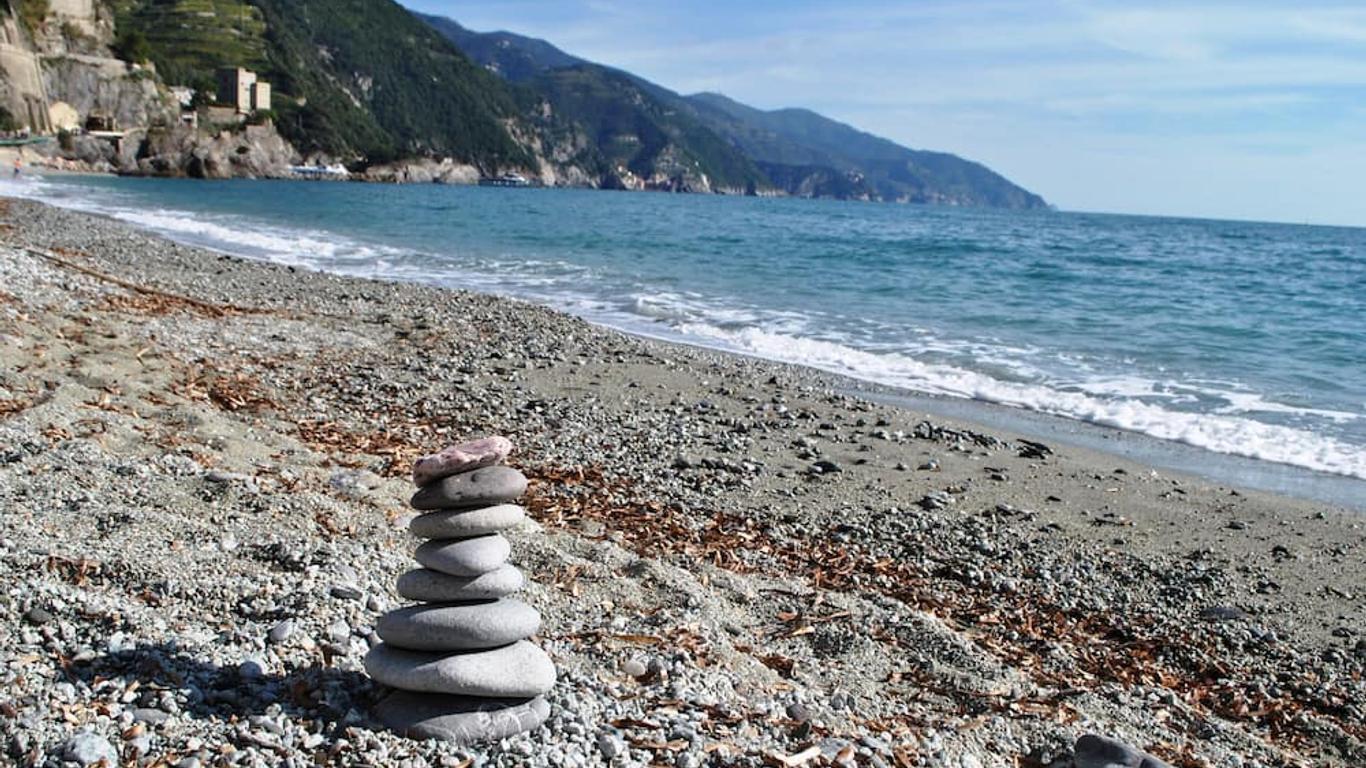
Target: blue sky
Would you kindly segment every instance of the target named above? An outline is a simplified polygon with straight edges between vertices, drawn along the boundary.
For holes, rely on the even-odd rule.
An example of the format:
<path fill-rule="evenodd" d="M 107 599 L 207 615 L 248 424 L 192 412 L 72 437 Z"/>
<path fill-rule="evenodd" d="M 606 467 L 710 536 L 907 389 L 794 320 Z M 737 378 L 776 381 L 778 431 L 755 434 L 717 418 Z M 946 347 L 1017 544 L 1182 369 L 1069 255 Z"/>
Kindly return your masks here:
<path fill-rule="evenodd" d="M 912 147 L 950 151 L 985 163 L 1064 209 L 1366 225 L 1366 2 L 1083 2 L 1076 0 L 945 2 L 664 2 L 646 0 L 407 0 L 414 9 L 446 15 L 478 31 L 504 29 L 546 39 L 572 54 L 623 68 L 684 93 L 713 89 L 760 108 L 806 107 Z"/>

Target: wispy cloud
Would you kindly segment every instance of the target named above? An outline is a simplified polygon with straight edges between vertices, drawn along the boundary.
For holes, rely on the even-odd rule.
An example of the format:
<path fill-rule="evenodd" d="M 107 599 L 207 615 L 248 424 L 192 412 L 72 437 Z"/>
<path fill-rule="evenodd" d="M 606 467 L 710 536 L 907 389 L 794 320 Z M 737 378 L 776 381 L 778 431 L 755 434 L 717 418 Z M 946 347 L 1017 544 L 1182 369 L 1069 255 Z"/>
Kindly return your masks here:
<path fill-rule="evenodd" d="M 1366 224 L 1366 204 L 1354 190 L 1366 166 L 1359 136 L 1366 79 L 1366 8 L 1355 2 L 1126 2 L 1083 0 L 901 2 L 869 0 L 825 4 L 764 1 L 746 3 L 591 0 L 412 0 L 413 7 L 450 16 L 476 29 L 503 28 L 547 39 L 572 53 L 636 72 L 678 91 L 717 90 L 760 107 L 806 106 L 912 146 L 943 149 L 981 160 L 1065 207 L 1183 214 L 1308 219 Z"/>

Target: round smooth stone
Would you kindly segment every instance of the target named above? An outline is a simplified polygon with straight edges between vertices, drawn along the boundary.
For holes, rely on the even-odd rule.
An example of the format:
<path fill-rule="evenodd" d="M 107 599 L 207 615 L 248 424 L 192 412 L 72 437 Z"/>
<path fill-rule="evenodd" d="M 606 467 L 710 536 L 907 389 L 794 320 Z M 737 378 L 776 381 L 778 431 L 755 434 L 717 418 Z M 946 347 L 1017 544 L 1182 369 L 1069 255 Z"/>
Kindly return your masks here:
<path fill-rule="evenodd" d="M 546 693 L 553 687 L 556 676 L 555 667 L 544 651 L 530 642 L 520 641 L 510 645 L 489 650 L 446 654 L 404 650 L 382 643 L 371 649 L 364 658 L 365 671 L 375 680 L 392 687 L 412 691 L 501 698 L 531 697 Z"/>
<path fill-rule="evenodd" d="M 418 739 L 440 739 L 462 745 L 498 740 L 540 727 L 550 715 L 550 705 L 541 697 L 530 699 L 495 699 L 410 692 L 399 690 L 380 701 L 373 709 L 374 716 L 388 728 L 406 737 Z"/>
<path fill-rule="evenodd" d="M 450 651 L 494 648 L 530 637 L 538 631 L 541 622 L 539 613 L 532 607 L 514 599 L 506 598 L 495 601 L 411 606 L 389 612 L 378 619 L 375 629 L 382 640 L 404 649 L 426 651 Z"/>
<path fill-rule="evenodd" d="M 409 524 L 409 531 L 416 536 L 427 539 L 464 538 L 499 532 L 517 525 L 526 518 L 524 509 L 519 505 L 504 504 L 466 510 L 440 510 L 422 514 L 412 519 Z"/>
<path fill-rule="evenodd" d="M 500 463 L 511 453 L 513 446 L 511 441 L 501 436 L 491 436 L 451 446 L 437 453 L 420 457 L 414 462 L 413 477 L 415 485 L 422 486 L 441 478 L 478 468 Z"/>
<path fill-rule="evenodd" d="M 414 558 L 426 568 L 457 576 L 474 576 L 494 570 L 506 562 L 511 552 L 510 543 L 498 533 L 465 539 L 427 541 L 418 547 Z"/>
<path fill-rule="evenodd" d="M 527 478 L 520 471 L 504 466 L 491 466 L 440 479 L 424 486 L 415 493 L 410 502 L 412 507 L 419 510 L 461 509 L 506 503 L 515 500 L 525 492 L 528 484 Z"/>
<path fill-rule="evenodd" d="M 524 576 L 515 566 L 505 564 L 497 569 L 472 577 L 456 576 L 428 569 L 416 569 L 403 573 L 397 581 L 397 591 L 403 598 L 425 602 L 447 602 L 496 599 L 519 591 L 524 586 Z"/>

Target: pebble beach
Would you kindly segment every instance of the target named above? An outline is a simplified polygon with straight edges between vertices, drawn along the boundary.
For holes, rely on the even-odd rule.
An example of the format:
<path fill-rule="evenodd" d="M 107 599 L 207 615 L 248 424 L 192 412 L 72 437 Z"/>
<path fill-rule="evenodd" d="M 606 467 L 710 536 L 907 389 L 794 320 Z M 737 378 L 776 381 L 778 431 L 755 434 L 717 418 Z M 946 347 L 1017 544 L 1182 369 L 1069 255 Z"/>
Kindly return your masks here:
<path fill-rule="evenodd" d="M 13 765 L 264 766 L 702 766 L 821 765 L 1102 768 L 1075 747 L 1080 736 L 1097 733 L 1173 766 L 1363 766 L 1366 758 L 1366 523 L 1361 511 L 1219 485 L 1107 455 L 855 396 L 849 381 L 807 369 L 625 335 L 543 307 L 477 293 L 346 277 L 251 261 L 174 243 L 106 219 L 18 200 L 0 200 L 0 654 L 0 751 Z M 362 670 L 380 615 L 407 604 L 394 590 L 419 541 L 410 531 L 413 460 L 456 442 L 504 434 L 518 447 L 506 462 L 527 476 L 526 520 L 504 534 L 527 583 L 517 596 L 542 616 L 535 640 L 558 670 L 544 727 L 491 744 L 464 746 L 396 737 L 370 718 L 382 690 Z"/>

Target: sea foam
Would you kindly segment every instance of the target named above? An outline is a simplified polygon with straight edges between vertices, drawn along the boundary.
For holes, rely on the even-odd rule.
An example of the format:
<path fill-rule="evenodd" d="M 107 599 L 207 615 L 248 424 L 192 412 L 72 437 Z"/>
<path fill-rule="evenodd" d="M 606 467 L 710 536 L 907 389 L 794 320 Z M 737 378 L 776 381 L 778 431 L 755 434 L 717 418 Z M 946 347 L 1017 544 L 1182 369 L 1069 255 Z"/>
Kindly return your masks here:
<path fill-rule="evenodd" d="M 274 224 L 230 213 L 207 214 L 129 201 L 114 191 L 34 178 L 22 182 L 0 181 L 0 191 L 116 218 L 178 240 L 260 260 L 356 276 L 417 281 L 490 292 L 543 303 L 622 330 L 811 367 L 857 379 L 919 392 L 990 402 L 1127 430 L 1223 453 L 1366 479 L 1366 449 L 1296 423 L 1318 420 L 1316 425 L 1353 422 L 1362 416 L 1345 410 L 1286 404 L 1233 381 L 1167 378 L 1141 373 L 1133 361 L 1122 361 L 1130 370 L 1099 369 L 1081 356 L 988 338 L 950 338 L 936 330 L 857 315 L 828 315 L 809 309 L 762 306 L 743 294 L 723 296 L 683 289 L 662 291 L 649 275 L 624 275 L 566 258 L 544 258 L 508 252 L 493 258 L 362 240 L 322 228 Z M 1282 417 L 1275 424 L 1253 418 L 1259 413 Z"/>

